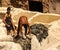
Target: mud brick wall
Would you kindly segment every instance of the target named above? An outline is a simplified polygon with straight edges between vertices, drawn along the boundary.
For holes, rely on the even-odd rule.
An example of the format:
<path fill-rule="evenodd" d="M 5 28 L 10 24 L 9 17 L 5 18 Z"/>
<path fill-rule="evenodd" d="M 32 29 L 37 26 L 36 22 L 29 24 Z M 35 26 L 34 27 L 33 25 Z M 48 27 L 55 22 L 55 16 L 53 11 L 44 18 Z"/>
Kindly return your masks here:
<path fill-rule="evenodd" d="M 49 0 L 49 12 L 51 13 L 55 13 L 60 14 L 60 0 Z"/>
<path fill-rule="evenodd" d="M 12 6 L 17 8 L 21 8 L 27 10 L 29 10 L 29 1 L 35 1 L 42 2 L 43 6 L 43 13 L 55 13 L 60 14 L 60 0 L 0 0 L 0 6 L 6 6 L 7 7 L 11 5 Z"/>
<path fill-rule="evenodd" d="M 4 6 L 9 6 L 10 4 L 10 0 L 1 0 L 1 1 L 2 6 L 6 7 Z"/>

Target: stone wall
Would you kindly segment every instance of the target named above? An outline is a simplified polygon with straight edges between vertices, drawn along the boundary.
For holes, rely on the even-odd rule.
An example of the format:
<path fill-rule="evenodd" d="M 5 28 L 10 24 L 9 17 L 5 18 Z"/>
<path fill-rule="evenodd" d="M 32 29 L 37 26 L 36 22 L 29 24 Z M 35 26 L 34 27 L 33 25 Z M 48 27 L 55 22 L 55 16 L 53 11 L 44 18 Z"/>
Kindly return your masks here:
<path fill-rule="evenodd" d="M 10 0 L 1 0 L 1 1 L 2 6 L 6 7 L 4 6 L 9 6 L 10 4 Z"/>
<path fill-rule="evenodd" d="M 51 13 L 55 13 L 60 14 L 60 0 L 49 0 L 49 12 Z"/>
<path fill-rule="evenodd" d="M 43 6 L 43 13 L 55 13 L 60 14 L 60 0 L 0 0 L 0 6 L 10 6 L 10 5 L 14 7 L 21 8 L 27 10 L 29 10 L 29 1 L 35 1 L 42 2 Z"/>
<path fill-rule="evenodd" d="M 1 0 L 1 5 L 4 7 L 12 6 L 18 8 L 27 9 L 28 11 L 28 0 Z"/>
<path fill-rule="evenodd" d="M 29 9 L 28 6 L 28 0 L 10 0 L 11 5 L 14 7 L 25 9 L 29 10 L 27 9 Z"/>
<path fill-rule="evenodd" d="M 49 11 L 49 0 L 42 0 L 43 7 L 43 11 L 44 13 L 48 13 Z"/>

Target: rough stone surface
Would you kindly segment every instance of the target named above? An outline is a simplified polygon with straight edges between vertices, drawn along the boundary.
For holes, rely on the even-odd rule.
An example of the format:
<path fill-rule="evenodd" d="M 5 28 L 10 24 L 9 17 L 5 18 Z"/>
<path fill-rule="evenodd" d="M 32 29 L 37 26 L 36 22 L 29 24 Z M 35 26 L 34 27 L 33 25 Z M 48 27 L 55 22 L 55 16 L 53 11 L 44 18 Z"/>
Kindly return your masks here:
<path fill-rule="evenodd" d="M 0 50 L 22 50 L 22 48 L 18 43 L 10 42 L 0 42 Z"/>
<path fill-rule="evenodd" d="M 28 17 L 29 16 L 28 20 L 29 19 L 29 23 L 30 21 L 33 20 L 33 23 L 32 24 L 34 24 L 34 21 L 37 21 L 37 23 L 40 23 L 41 22 L 41 23 L 44 23 L 44 24 L 47 23 L 47 24 L 49 27 L 48 27 L 48 34 L 50 35 L 46 39 L 42 40 L 42 44 L 40 45 L 40 43 L 38 41 L 35 35 L 31 35 L 31 50 L 60 50 L 60 15 L 57 14 L 45 14 L 45 13 L 30 12 L 30 11 L 21 10 L 21 9 L 17 11 L 15 8 L 14 12 L 16 12 L 14 14 L 17 13 L 19 11 L 20 11 L 19 14 L 16 14 L 17 16 L 15 16 L 14 18 L 18 18 L 18 16 L 20 16 L 20 13 L 21 13 L 21 15 L 26 15 Z M 18 40 L 14 39 L 10 36 L 7 35 L 7 33 L 6 33 L 6 28 L 4 27 L 4 24 L 2 23 L 2 20 L 0 20 L 0 30 L 1 30 L 0 37 L 1 39 L 0 39 L 0 46 L 2 46 L 0 47 L 0 50 L 15 50 L 16 49 L 16 50 L 21 50 L 22 47 L 22 50 L 23 50 L 23 48 L 26 48 L 24 46 L 26 46 L 26 44 L 29 44 L 30 45 L 30 42 L 29 42 L 30 41 L 30 38 L 29 41 L 27 39 L 22 40 L 22 39 L 17 39 Z M 38 19 L 40 19 L 39 22 L 38 22 Z M 44 21 L 41 21 L 42 18 Z M 7 10 L 3 8 L 4 10 Z M 3 11 L 3 12 L 6 12 L 6 11 Z M 37 20 L 37 17 L 39 17 Z M 15 19 L 16 22 L 17 20 Z M 23 42 L 22 44 L 21 42 Z M 28 48 L 30 48 L 29 46 Z M 30 17 L 31 14 L 31 17 Z M 27 15 L 27 14 L 29 14 Z M 32 14 L 34 14 L 32 15 Z M 40 18 L 40 17 L 42 17 Z M 53 21 L 55 21 L 53 22 Z M 28 43 L 27 42 L 28 41 Z M 7 47 L 7 46 L 9 46 Z M 15 10 L 16 10 L 16 11 Z M 36 17 L 36 18 L 35 17 Z M 35 19 L 36 19 L 36 20 Z M 48 19 L 48 20 L 47 20 Z M 31 24 L 31 23 L 30 23 Z M 16 41 L 15 40 L 16 40 Z M 27 41 L 26 41 L 27 40 Z M 21 43 L 21 44 L 20 43 Z M 25 44 L 25 45 L 24 44 Z M 22 46 L 23 46 L 23 47 Z M 12 49 L 11 49 L 12 48 Z"/>

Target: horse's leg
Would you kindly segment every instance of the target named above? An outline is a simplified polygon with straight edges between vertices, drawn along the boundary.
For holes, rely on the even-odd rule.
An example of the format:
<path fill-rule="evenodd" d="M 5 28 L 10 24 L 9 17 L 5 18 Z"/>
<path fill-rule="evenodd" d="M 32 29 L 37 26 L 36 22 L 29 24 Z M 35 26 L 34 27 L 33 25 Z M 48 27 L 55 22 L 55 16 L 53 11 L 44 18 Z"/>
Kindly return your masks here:
<path fill-rule="evenodd" d="M 25 26 L 26 25 L 21 25 L 20 30 L 21 37 L 23 37 L 25 39 L 26 38 L 25 33 L 22 32 L 22 26 L 25 28 Z M 23 30 L 26 31 L 26 30 L 27 29 Z"/>
<path fill-rule="evenodd" d="M 30 28 L 29 24 L 27 24 L 28 30 L 28 35 L 30 32 Z"/>
<path fill-rule="evenodd" d="M 17 36 L 15 38 L 19 37 L 20 27 L 20 20 L 19 18 L 18 27 L 17 32 Z"/>
<path fill-rule="evenodd" d="M 25 37 L 27 34 L 27 27 L 26 25 L 25 32 Z"/>
<path fill-rule="evenodd" d="M 22 32 L 22 24 L 20 24 L 20 35 L 21 37 L 23 33 Z"/>
<path fill-rule="evenodd" d="M 25 31 L 25 37 L 27 34 L 27 24 L 24 25 Z"/>

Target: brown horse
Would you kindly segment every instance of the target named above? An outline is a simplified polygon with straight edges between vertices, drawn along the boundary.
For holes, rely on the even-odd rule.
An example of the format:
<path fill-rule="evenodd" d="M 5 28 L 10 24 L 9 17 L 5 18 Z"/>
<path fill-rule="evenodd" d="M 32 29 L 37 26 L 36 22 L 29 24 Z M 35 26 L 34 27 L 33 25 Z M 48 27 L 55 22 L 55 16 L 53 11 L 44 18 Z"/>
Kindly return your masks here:
<path fill-rule="evenodd" d="M 25 36 L 30 32 L 30 28 L 27 17 L 25 16 L 21 16 L 19 19 L 18 25 L 17 36 L 15 37 L 18 37 L 20 32 L 21 36 L 23 34 L 22 31 L 22 25 L 25 29 Z"/>

